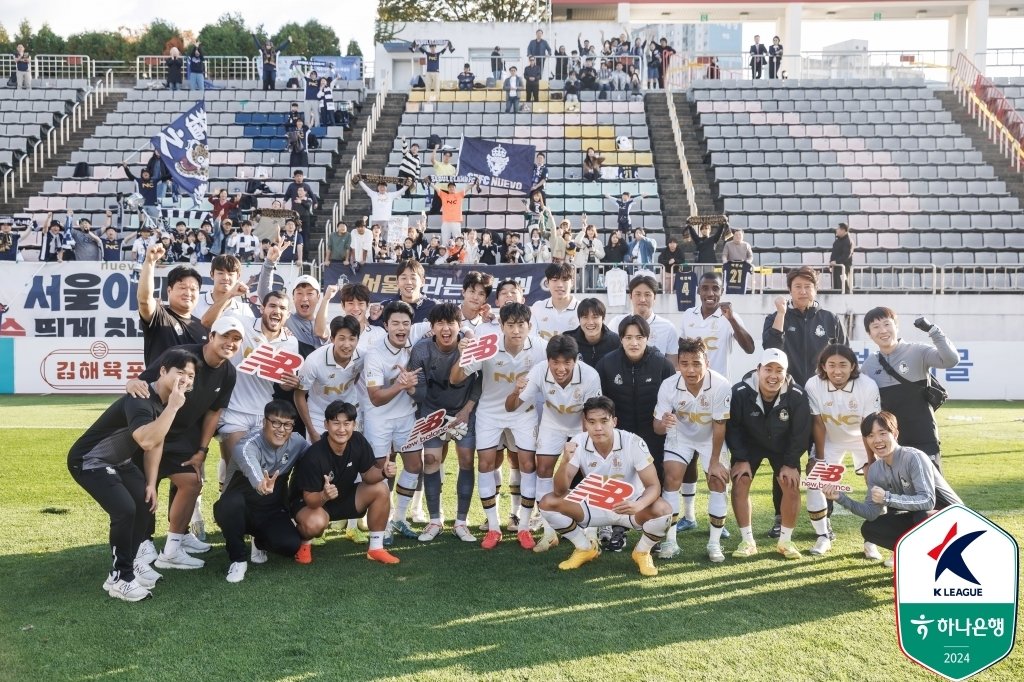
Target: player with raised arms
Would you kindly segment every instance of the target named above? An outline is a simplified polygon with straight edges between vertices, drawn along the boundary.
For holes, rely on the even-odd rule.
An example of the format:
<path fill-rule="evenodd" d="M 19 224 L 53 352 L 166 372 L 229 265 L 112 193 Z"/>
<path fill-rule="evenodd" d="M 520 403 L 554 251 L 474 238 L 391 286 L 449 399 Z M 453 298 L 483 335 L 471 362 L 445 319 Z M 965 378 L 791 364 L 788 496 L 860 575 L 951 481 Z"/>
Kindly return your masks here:
<path fill-rule="evenodd" d="M 732 386 L 725 377 L 709 368 L 707 344 L 701 339 L 681 338 L 678 343 L 678 376 L 667 378 L 661 385 L 654 414 L 654 429 L 656 433 L 667 435 L 664 453 L 664 471 L 665 489 L 663 496 L 672 509 L 674 523 L 679 512 L 680 498 L 679 489 L 686 467 L 698 457 L 709 489 L 708 513 L 710 530 L 706 553 L 712 562 L 722 562 L 725 558 L 721 548 L 721 538 L 728 506 L 726 496 L 729 473 L 721 461 L 727 422 L 730 416 Z M 659 549 L 658 558 L 672 558 L 680 552 L 674 533 L 670 533 Z"/>
<path fill-rule="evenodd" d="M 586 528 L 606 526 L 629 527 L 643 532 L 631 555 L 643 576 L 654 576 L 658 573 L 651 556 L 651 549 L 664 538 L 671 522 L 671 507 L 662 497 L 654 461 L 644 440 L 636 435 L 616 428 L 615 405 L 609 397 L 597 396 L 586 399 L 582 409 L 584 432 L 574 436 L 563 448 L 563 460 L 557 470 L 554 491 L 540 499 L 541 512 L 547 524 L 575 545 L 575 549 L 568 559 L 558 564 L 561 570 L 576 569 L 597 558 L 600 553 L 597 543 L 584 532 Z M 619 481 L 632 487 L 631 494 L 619 496 Z M 578 472 L 587 477 L 573 489 L 569 488 Z M 600 483 L 589 480 L 595 473 L 602 478 Z"/>
<path fill-rule="evenodd" d="M 515 387 L 505 400 L 506 412 L 517 412 L 521 406 L 543 403 L 539 426 L 536 453 L 532 456 L 528 453 L 520 453 L 519 462 L 522 473 L 522 500 L 523 510 L 520 520 L 520 530 L 529 517 L 528 508 L 535 499 L 539 499 L 554 490 L 553 477 L 557 461 L 566 442 L 579 433 L 581 412 L 584 404 L 589 398 L 601 395 L 600 377 L 594 369 L 578 360 L 579 351 L 575 340 L 565 334 L 557 334 L 549 339 L 546 349 L 547 363 L 534 366 L 527 376 L 517 379 Z M 558 534 L 545 522 L 544 536 L 532 549 L 536 552 L 543 552 L 558 544 Z"/>

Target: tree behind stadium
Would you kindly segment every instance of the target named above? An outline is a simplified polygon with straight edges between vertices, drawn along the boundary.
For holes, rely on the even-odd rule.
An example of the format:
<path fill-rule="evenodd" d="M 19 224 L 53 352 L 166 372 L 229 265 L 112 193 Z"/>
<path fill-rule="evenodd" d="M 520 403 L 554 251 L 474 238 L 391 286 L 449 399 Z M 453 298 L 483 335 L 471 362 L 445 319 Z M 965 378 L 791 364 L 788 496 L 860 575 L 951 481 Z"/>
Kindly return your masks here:
<path fill-rule="evenodd" d="M 544 0 L 379 0 L 374 41 L 379 43 L 391 40 L 402 30 L 401 22 L 520 22 L 539 21 L 547 16 L 549 1 Z"/>

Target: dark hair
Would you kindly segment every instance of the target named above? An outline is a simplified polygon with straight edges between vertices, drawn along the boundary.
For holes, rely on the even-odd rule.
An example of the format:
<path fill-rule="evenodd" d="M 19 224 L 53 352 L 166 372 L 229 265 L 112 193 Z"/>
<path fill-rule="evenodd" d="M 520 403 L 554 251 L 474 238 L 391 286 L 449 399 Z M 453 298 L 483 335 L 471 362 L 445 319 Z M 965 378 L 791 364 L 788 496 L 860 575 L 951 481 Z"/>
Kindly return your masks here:
<path fill-rule="evenodd" d="M 641 334 L 645 338 L 650 338 L 650 325 L 644 318 L 638 315 L 626 315 L 619 323 L 617 331 L 620 337 L 625 336 L 626 329 L 630 326 L 637 326 Z"/>
<path fill-rule="evenodd" d="M 699 282 L 706 280 L 711 280 L 722 281 L 722 277 L 717 271 L 710 270 L 703 273 L 700 278 Z"/>
<path fill-rule="evenodd" d="M 402 301 L 392 301 L 384 307 L 381 318 L 384 325 L 387 325 L 392 315 L 397 314 L 405 314 L 412 320 L 415 315 L 413 308 L 409 304 Z"/>
<path fill-rule="evenodd" d="M 579 302 L 577 309 L 577 318 L 581 319 L 585 316 L 592 315 L 596 315 L 602 318 L 606 317 L 607 310 L 605 305 L 601 300 L 592 297 L 588 297 Z"/>
<path fill-rule="evenodd" d="M 834 355 L 838 355 L 848 360 L 852 366 L 852 371 L 849 379 L 857 379 L 860 375 L 858 360 L 856 354 L 847 346 L 835 343 L 825 346 L 818 356 L 817 363 L 816 374 L 820 379 L 827 380 L 827 375 L 824 368 L 826 362 L 828 358 Z"/>
<path fill-rule="evenodd" d="M 861 435 L 866 438 L 874 428 L 876 424 L 894 435 L 898 435 L 898 425 L 897 418 L 891 412 L 885 411 L 870 414 L 863 419 L 860 426 Z"/>
<path fill-rule="evenodd" d="M 345 302 L 356 300 L 369 303 L 371 299 L 371 293 L 369 289 L 366 285 L 359 283 L 348 283 L 343 286 L 340 292 L 340 301 Z"/>
<path fill-rule="evenodd" d="M 845 231 L 849 231 L 849 228 L 848 224 L 844 222 L 840 222 L 837 227 L 844 230 Z"/>
<path fill-rule="evenodd" d="M 166 370 L 175 369 L 184 370 L 188 364 L 193 365 L 194 369 L 198 369 L 200 362 L 199 358 L 191 352 L 179 347 L 169 349 L 162 354 L 159 359 L 159 367 Z"/>
<path fill-rule="evenodd" d="M 491 274 L 478 271 L 470 271 L 464 277 L 462 286 L 462 290 L 466 291 L 478 285 L 483 287 L 487 298 L 492 294 L 494 278 Z"/>
<path fill-rule="evenodd" d="M 414 259 L 406 259 L 399 262 L 396 269 L 396 278 L 399 277 L 408 270 L 412 270 L 414 273 L 419 275 L 421 279 L 425 278 L 425 271 L 423 265 L 418 261 Z"/>
<path fill-rule="evenodd" d="M 506 279 L 501 281 L 500 281 L 494 289 L 496 293 L 500 293 L 504 287 L 509 286 L 513 286 L 515 289 L 522 290 L 522 287 L 518 280 L 512 279 Z"/>
<path fill-rule="evenodd" d="M 264 307 L 268 305 L 268 302 L 272 299 L 277 298 L 283 300 L 287 303 L 288 302 L 288 298 L 284 291 L 280 290 L 273 290 L 265 294 L 261 302 Z"/>
<path fill-rule="evenodd" d="M 574 338 L 565 334 L 558 334 L 549 339 L 546 349 L 546 356 L 548 360 L 557 359 L 571 359 L 575 360 L 579 354 L 578 344 Z"/>
<path fill-rule="evenodd" d="M 362 331 L 359 322 L 354 316 L 348 315 L 339 315 L 332 319 L 330 326 L 330 338 L 334 338 L 339 330 L 348 330 L 352 335 L 358 339 Z"/>
<path fill-rule="evenodd" d="M 656 280 L 651 275 L 637 275 L 630 280 L 627 289 L 627 293 L 631 294 L 636 287 L 646 285 L 649 289 L 657 295 L 658 289 Z"/>
<path fill-rule="evenodd" d="M 875 307 L 868 311 L 864 317 L 864 330 L 869 332 L 869 327 L 873 322 L 884 319 L 892 319 L 894 323 L 898 322 L 898 318 L 896 312 L 890 308 L 886 307 Z"/>
<path fill-rule="evenodd" d="M 444 322 L 446 323 L 459 322 L 461 318 L 461 314 L 459 306 L 455 303 L 451 302 L 444 302 L 436 305 L 428 312 L 428 321 L 432 327 L 435 324 Z"/>
<path fill-rule="evenodd" d="M 685 353 L 695 353 L 704 356 L 705 361 L 708 362 L 708 347 L 706 342 L 701 338 L 694 338 L 680 337 L 678 344 L 678 355 L 681 356 Z"/>
<path fill-rule="evenodd" d="M 573 280 L 575 277 L 575 271 L 573 266 L 568 263 L 551 263 L 545 268 L 544 275 L 546 280 Z"/>
<path fill-rule="evenodd" d="M 335 400 L 326 407 L 324 415 L 325 421 L 333 421 L 340 415 L 344 415 L 348 421 L 356 421 L 358 412 L 356 406 L 342 400 Z"/>
<path fill-rule="evenodd" d="M 510 322 L 516 323 L 521 322 L 530 323 L 532 316 L 532 312 L 530 307 L 524 304 L 516 302 L 511 302 L 501 307 L 499 313 L 499 318 L 501 325 Z"/>
<path fill-rule="evenodd" d="M 591 411 L 602 410 L 606 412 L 612 417 L 616 416 L 615 404 L 612 399 L 606 396 L 601 395 L 592 397 L 586 400 L 582 409 L 582 413 L 584 417 Z"/>
<path fill-rule="evenodd" d="M 169 289 L 176 285 L 178 282 L 188 278 L 192 278 L 196 280 L 198 286 L 202 287 L 202 276 L 196 269 L 186 266 L 177 266 L 171 270 L 167 277 L 167 288 Z"/>
<path fill-rule="evenodd" d="M 818 272 L 809 266 L 802 266 L 788 272 L 786 277 L 787 289 L 791 289 L 794 279 L 802 278 L 810 280 L 816 289 L 818 286 Z"/>
<path fill-rule="evenodd" d="M 211 262 L 210 270 L 211 274 L 216 271 L 235 272 L 241 272 L 241 262 L 236 256 L 228 254 L 216 255 Z"/>
<path fill-rule="evenodd" d="M 275 399 L 268 402 L 264 408 L 264 418 L 268 418 L 272 416 L 278 416 L 297 421 L 299 416 L 294 406 L 288 401 L 281 399 Z"/>

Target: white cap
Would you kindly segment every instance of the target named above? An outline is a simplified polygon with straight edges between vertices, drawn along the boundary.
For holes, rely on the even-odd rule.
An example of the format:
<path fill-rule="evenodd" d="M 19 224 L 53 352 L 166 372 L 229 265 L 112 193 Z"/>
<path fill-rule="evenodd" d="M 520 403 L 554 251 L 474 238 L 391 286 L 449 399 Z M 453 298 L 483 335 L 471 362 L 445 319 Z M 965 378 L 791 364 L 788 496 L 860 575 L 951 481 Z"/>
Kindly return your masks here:
<path fill-rule="evenodd" d="M 320 284 L 317 279 L 309 275 L 302 275 L 295 280 L 292 285 L 290 290 L 293 292 L 299 285 L 309 285 L 319 292 L 320 290 Z"/>
<path fill-rule="evenodd" d="M 244 329 L 240 320 L 234 316 L 226 315 L 218 318 L 211 327 L 211 333 L 222 335 L 230 331 L 234 331 L 244 338 Z"/>
<path fill-rule="evenodd" d="M 763 366 L 770 363 L 775 363 L 780 365 L 784 370 L 788 371 L 788 358 L 785 352 L 779 349 L 770 348 L 764 350 L 762 353 L 759 364 Z"/>

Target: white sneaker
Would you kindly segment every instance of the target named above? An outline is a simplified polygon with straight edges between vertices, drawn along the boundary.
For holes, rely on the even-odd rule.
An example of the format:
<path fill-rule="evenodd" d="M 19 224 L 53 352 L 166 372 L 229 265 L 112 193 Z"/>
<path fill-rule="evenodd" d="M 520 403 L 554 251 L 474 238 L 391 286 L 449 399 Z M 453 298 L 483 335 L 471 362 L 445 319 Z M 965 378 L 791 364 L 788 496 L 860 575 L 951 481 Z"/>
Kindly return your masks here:
<path fill-rule="evenodd" d="M 660 543 L 660 546 L 656 553 L 656 557 L 663 559 L 670 559 L 679 555 L 681 551 L 676 541 L 672 539 L 667 538 Z"/>
<path fill-rule="evenodd" d="M 232 562 L 229 567 L 226 578 L 227 582 L 232 583 L 239 583 L 244 579 L 247 568 L 247 562 Z"/>
<path fill-rule="evenodd" d="M 890 555 L 888 558 L 887 557 L 883 563 L 883 565 L 887 568 L 892 568 L 894 565 L 894 555 Z"/>
<path fill-rule="evenodd" d="M 425 528 L 423 532 L 417 537 L 420 542 L 431 542 L 442 532 L 442 525 L 435 523 L 429 523 Z"/>
<path fill-rule="evenodd" d="M 156 559 L 158 555 L 158 552 L 153 541 L 148 539 L 139 545 L 135 559 L 135 563 L 143 563 L 148 565 L 153 563 Z"/>
<path fill-rule="evenodd" d="M 266 551 L 259 549 L 253 539 L 251 546 L 250 561 L 255 564 L 265 564 L 268 560 L 268 554 Z"/>
<path fill-rule="evenodd" d="M 133 567 L 136 581 L 143 587 L 151 590 L 163 576 L 153 569 L 150 565 L 138 562 L 136 562 Z"/>
<path fill-rule="evenodd" d="M 129 582 L 119 579 L 112 581 L 107 591 L 111 597 L 130 602 L 137 602 L 148 598 L 152 596 L 151 592 L 139 584 L 137 580 Z"/>
<path fill-rule="evenodd" d="M 202 560 L 191 556 L 184 551 L 180 550 L 170 556 L 165 556 L 162 552 L 158 555 L 154 563 L 157 568 L 170 569 L 182 569 L 189 570 L 202 568 L 206 563 Z"/>
<path fill-rule="evenodd" d="M 709 543 L 706 548 L 708 557 L 711 562 L 718 563 L 724 562 L 725 558 L 721 545 L 716 543 Z"/>
<path fill-rule="evenodd" d="M 477 542 L 477 538 L 469 531 L 467 524 L 463 522 L 454 524 L 453 528 L 453 532 L 461 541 L 474 543 Z"/>
<path fill-rule="evenodd" d="M 185 551 L 193 554 L 198 553 L 204 553 L 209 551 L 212 549 L 212 545 L 199 540 L 193 533 L 189 532 L 182 537 L 181 546 Z"/>
<path fill-rule="evenodd" d="M 559 537 L 555 531 L 551 529 L 545 529 L 543 537 L 535 544 L 533 551 L 536 553 L 540 553 L 545 552 L 558 545 L 559 541 Z"/>
<path fill-rule="evenodd" d="M 882 560 L 882 556 L 877 546 L 873 543 L 865 542 L 863 546 L 864 554 L 866 559 L 871 560 L 878 561 Z"/>
<path fill-rule="evenodd" d="M 832 544 L 827 536 L 818 536 L 818 537 L 813 547 L 809 551 L 810 555 L 820 556 L 824 555 L 831 550 Z"/>

